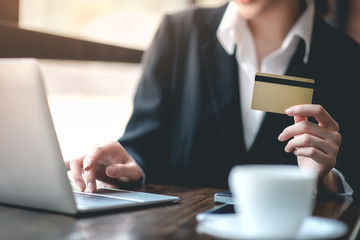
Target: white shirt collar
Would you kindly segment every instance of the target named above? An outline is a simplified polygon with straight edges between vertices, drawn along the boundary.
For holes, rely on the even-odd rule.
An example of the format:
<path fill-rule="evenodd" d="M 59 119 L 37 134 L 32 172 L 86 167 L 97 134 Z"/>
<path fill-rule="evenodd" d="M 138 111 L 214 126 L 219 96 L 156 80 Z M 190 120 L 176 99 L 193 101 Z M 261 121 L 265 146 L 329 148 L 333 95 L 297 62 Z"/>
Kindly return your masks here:
<path fill-rule="evenodd" d="M 246 21 L 238 12 L 238 8 L 235 2 L 230 1 L 219 26 L 217 32 L 217 37 L 219 41 L 226 51 L 230 55 L 234 54 L 235 46 L 241 44 L 242 33 L 248 29 Z M 307 63 L 310 51 L 310 47 L 314 17 L 315 10 L 314 1 L 312 0 L 307 0 L 307 7 L 295 24 L 291 29 L 285 38 L 283 42 L 282 47 L 288 46 L 294 37 L 297 36 L 305 41 L 305 52 L 303 61 Z"/>

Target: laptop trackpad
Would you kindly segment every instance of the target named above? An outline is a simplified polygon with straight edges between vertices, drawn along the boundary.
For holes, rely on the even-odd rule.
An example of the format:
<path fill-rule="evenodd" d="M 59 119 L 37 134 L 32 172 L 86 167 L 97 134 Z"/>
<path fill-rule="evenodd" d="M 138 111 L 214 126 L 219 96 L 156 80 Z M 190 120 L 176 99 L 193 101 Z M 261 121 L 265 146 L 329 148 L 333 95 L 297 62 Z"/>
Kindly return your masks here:
<path fill-rule="evenodd" d="M 124 200 L 134 201 L 141 202 L 155 202 L 153 203 L 165 201 L 169 203 L 169 200 L 177 201 L 178 197 L 169 196 L 165 195 L 148 193 L 144 192 L 129 191 L 125 190 L 116 189 L 100 188 L 101 189 L 97 189 L 97 191 L 93 194 L 100 196 L 104 196 L 114 198 L 118 198 Z"/>
<path fill-rule="evenodd" d="M 79 210 L 90 210 L 93 208 L 108 208 L 113 206 L 124 207 L 137 206 L 153 204 L 169 202 L 173 202 L 174 203 L 179 201 L 178 197 L 142 192 L 131 191 L 115 189 L 100 188 L 94 193 L 74 192 L 76 202 Z"/>

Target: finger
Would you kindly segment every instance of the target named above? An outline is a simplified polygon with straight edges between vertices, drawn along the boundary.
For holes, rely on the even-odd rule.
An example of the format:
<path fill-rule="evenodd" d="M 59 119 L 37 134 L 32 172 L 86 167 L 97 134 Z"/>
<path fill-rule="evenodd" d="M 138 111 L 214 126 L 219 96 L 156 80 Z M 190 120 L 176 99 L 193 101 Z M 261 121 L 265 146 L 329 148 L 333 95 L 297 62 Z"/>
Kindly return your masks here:
<path fill-rule="evenodd" d="M 139 167 L 135 161 L 132 161 L 125 164 L 115 164 L 111 165 L 106 168 L 106 175 L 112 178 L 116 178 L 124 182 L 133 181 L 137 181 L 141 179 L 142 175 L 142 174 Z"/>
<path fill-rule="evenodd" d="M 105 180 L 104 177 L 104 173 L 105 167 L 109 165 L 113 162 L 127 162 L 123 159 L 127 159 L 123 156 L 128 156 L 125 151 L 118 142 L 111 142 L 95 146 L 93 150 L 85 157 L 83 161 L 84 169 L 84 176 L 87 187 L 90 192 L 94 192 L 96 189 L 96 178 Z"/>
<path fill-rule="evenodd" d="M 278 137 L 280 141 L 285 141 L 296 136 L 303 134 L 311 134 L 319 137 L 324 139 L 326 136 L 324 129 L 322 129 L 316 124 L 312 123 L 308 121 L 301 121 L 293 125 L 289 126 L 283 130 L 283 131 Z"/>
<path fill-rule="evenodd" d="M 336 153 L 337 152 L 336 148 L 337 149 L 336 145 L 330 144 L 326 141 L 324 140 L 309 134 L 305 134 L 298 136 L 289 141 L 285 148 L 285 152 L 290 152 L 296 149 L 307 147 L 312 147 L 317 149 L 325 153 L 326 154 L 332 155 Z"/>
<path fill-rule="evenodd" d="M 95 192 L 96 190 L 96 181 L 95 172 L 95 168 L 89 170 L 84 172 L 84 177 L 86 184 L 87 187 L 90 192 Z"/>
<path fill-rule="evenodd" d="M 101 159 L 104 151 L 104 147 L 101 145 L 96 145 L 87 155 L 83 160 L 83 164 L 85 172 L 86 171 L 88 171 L 92 169 L 96 166 L 98 159 Z"/>
<path fill-rule="evenodd" d="M 327 172 L 335 166 L 335 162 L 327 155 L 323 152 L 318 149 L 311 147 L 302 147 L 304 148 L 299 148 L 295 150 L 294 149 L 294 154 L 299 157 L 304 157 L 308 159 L 311 159 L 319 164 L 318 167 L 321 167 L 320 172 Z"/>
<path fill-rule="evenodd" d="M 308 121 L 302 121 L 298 123 L 297 123 L 286 128 L 283 131 L 278 137 L 279 141 L 285 141 L 291 138 L 296 136 L 297 137 L 300 135 L 305 134 L 309 134 L 317 137 L 323 139 L 327 139 L 332 143 L 338 145 L 341 143 L 341 135 L 337 132 L 326 129 L 316 124 L 312 123 Z"/>
<path fill-rule="evenodd" d="M 296 116 L 311 117 L 315 118 L 319 125 L 333 131 L 339 131 L 339 126 L 337 123 L 328 113 L 321 105 L 307 104 L 303 104 L 305 105 L 297 105 L 289 108 L 285 111 L 287 115 L 292 116 Z"/>
<path fill-rule="evenodd" d="M 101 155 L 99 151 L 94 151 L 90 153 L 83 159 L 84 169 L 84 177 L 86 184 L 87 187 L 90 192 L 94 192 L 96 189 L 96 165 L 99 159 L 100 159 L 100 155 Z"/>
<path fill-rule="evenodd" d="M 85 188 L 85 183 L 82 176 L 83 170 L 83 157 L 81 157 L 73 160 L 69 163 L 69 167 L 71 171 L 71 175 L 74 182 L 80 191 L 84 191 L 86 187 Z"/>
<path fill-rule="evenodd" d="M 294 122 L 297 123 L 301 122 L 302 121 L 307 121 L 308 118 L 303 116 L 294 116 Z"/>
<path fill-rule="evenodd" d="M 124 163 L 127 161 L 128 155 L 125 150 L 118 142 L 114 141 L 111 142 L 100 145 L 96 145 L 93 149 L 87 156 L 84 160 L 84 170 L 86 171 L 96 167 L 99 161 L 103 162 L 106 166 L 105 162 L 108 162 L 107 166 L 112 161 Z"/>

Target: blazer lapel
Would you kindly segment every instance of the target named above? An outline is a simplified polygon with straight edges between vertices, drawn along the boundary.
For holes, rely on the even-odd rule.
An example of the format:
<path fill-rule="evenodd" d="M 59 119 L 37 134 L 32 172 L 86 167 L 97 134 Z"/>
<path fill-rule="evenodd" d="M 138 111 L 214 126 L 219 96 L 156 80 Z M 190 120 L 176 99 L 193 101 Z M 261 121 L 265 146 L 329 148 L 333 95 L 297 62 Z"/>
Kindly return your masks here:
<path fill-rule="evenodd" d="M 220 131 L 223 138 L 221 142 L 225 144 L 225 149 L 227 149 L 229 156 L 238 158 L 245 150 L 243 139 L 240 111 L 239 85 L 238 82 L 238 64 L 235 57 L 227 54 L 217 39 L 216 34 L 216 30 L 219 24 L 223 14 L 223 12 L 219 12 L 219 15 L 209 20 L 208 28 L 203 30 L 202 36 L 204 40 L 200 47 L 204 71 L 208 84 L 208 88 L 210 95 L 211 104 L 217 117 Z"/>

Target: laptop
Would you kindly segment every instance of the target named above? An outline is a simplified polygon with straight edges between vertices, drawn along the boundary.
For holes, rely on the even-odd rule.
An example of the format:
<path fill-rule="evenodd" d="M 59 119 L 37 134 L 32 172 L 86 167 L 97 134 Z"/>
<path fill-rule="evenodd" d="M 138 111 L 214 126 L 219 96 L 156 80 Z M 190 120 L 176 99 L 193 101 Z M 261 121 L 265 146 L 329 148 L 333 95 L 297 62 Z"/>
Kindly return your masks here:
<path fill-rule="evenodd" d="M 40 70 L 36 59 L 0 59 L 0 203 L 10 205 L 80 216 L 83 214 L 104 212 L 119 209 L 174 203 L 179 201 L 179 197 L 131 191 L 108 189 L 100 189 L 95 193 L 74 192 L 68 177 L 53 123 Z"/>

